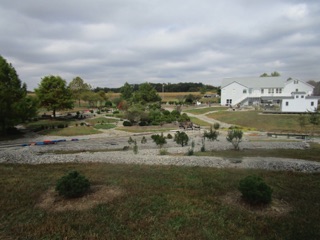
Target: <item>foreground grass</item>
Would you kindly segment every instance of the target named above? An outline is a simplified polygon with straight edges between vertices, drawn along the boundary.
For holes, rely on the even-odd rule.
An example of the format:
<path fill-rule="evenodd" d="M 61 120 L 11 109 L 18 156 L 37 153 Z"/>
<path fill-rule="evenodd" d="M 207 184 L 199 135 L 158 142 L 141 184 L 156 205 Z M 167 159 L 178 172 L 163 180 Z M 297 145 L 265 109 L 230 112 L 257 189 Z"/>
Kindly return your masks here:
<path fill-rule="evenodd" d="M 218 151 L 196 152 L 195 155 L 198 156 L 213 156 L 231 158 L 254 157 L 274 157 L 283 158 L 300 159 L 307 160 L 316 161 L 320 162 L 320 144 L 314 143 L 310 143 L 310 149 L 304 149 L 306 150 L 298 149 L 247 149 L 239 151 L 232 150 Z M 240 145 L 241 147 L 241 142 Z"/>
<path fill-rule="evenodd" d="M 320 233 L 320 175 L 295 173 L 232 169 L 222 169 L 190 167 L 122 165 L 100 164 L 61 164 L 39 165 L 14 165 L 0 164 L 0 221 L 0 239 L 7 239 L 320 239 Z M 49 188 L 53 187 L 58 179 L 74 168 L 89 178 L 93 185 L 100 184 L 117 187 L 123 190 L 124 194 L 111 202 L 98 205 L 88 210 L 77 211 L 49 212 L 36 207 L 40 198 Z M 227 194 L 236 190 L 239 180 L 249 174 L 256 174 L 263 177 L 268 184 L 273 188 L 273 196 L 291 206 L 292 211 L 284 215 L 265 215 L 226 203 L 222 198 Z"/>
<path fill-rule="evenodd" d="M 309 123 L 302 131 L 298 121 L 299 115 L 285 115 L 277 114 L 271 115 L 261 114 L 257 111 L 247 111 L 243 112 L 239 111 L 232 112 L 222 111 L 224 112 L 219 112 L 208 114 L 207 116 L 214 119 L 231 124 L 238 125 L 249 128 L 253 128 L 259 131 L 292 132 L 298 132 L 300 131 L 305 132 L 309 132 L 312 130 L 312 126 Z M 320 133 L 320 125 L 315 128 L 315 132 Z"/>

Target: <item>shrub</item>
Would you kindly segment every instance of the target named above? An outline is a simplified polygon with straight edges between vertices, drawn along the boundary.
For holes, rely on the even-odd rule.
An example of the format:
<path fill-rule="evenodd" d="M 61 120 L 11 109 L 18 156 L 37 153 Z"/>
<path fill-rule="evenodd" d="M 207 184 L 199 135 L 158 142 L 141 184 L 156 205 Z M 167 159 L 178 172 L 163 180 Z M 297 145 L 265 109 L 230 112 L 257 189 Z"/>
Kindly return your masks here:
<path fill-rule="evenodd" d="M 172 139 L 173 137 L 169 132 L 167 135 L 167 139 Z"/>
<path fill-rule="evenodd" d="M 156 144 L 158 146 L 159 146 L 161 149 L 163 145 L 167 143 L 165 137 L 164 138 L 163 133 L 160 134 L 162 135 L 156 134 L 157 135 L 152 135 L 151 137 Z"/>
<path fill-rule="evenodd" d="M 149 124 L 145 121 L 141 121 L 140 123 L 139 121 L 139 126 L 147 126 Z"/>
<path fill-rule="evenodd" d="M 211 125 L 210 130 L 209 132 L 205 131 L 203 137 L 206 138 L 211 141 L 217 141 L 218 135 L 219 137 L 219 132 L 215 130 L 214 131 Z"/>
<path fill-rule="evenodd" d="M 228 134 L 226 140 L 227 138 L 227 141 L 231 142 L 234 147 L 235 150 L 239 150 L 239 145 L 242 140 L 243 132 L 241 130 L 235 129 L 233 129 L 228 131 Z"/>
<path fill-rule="evenodd" d="M 242 198 L 243 196 L 244 200 L 251 204 L 267 204 L 271 202 L 272 198 L 272 193 L 273 191 L 270 186 L 267 185 L 263 180 L 263 179 L 258 176 L 254 175 L 250 175 L 241 180 L 240 180 L 238 189 L 242 194 Z"/>
<path fill-rule="evenodd" d="M 213 127 L 216 131 L 217 130 L 220 128 L 220 125 L 217 121 L 216 123 L 214 123 Z"/>
<path fill-rule="evenodd" d="M 130 136 L 128 140 L 128 144 L 130 145 L 134 143 L 136 141 L 134 140 L 133 140 L 131 136 Z"/>
<path fill-rule="evenodd" d="M 194 149 L 193 148 L 189 148 L 187 154 L 189 156 L 195 155 L 194 154 Z"/>
<path fill-rule="evenodd" d="M 132 126 L 132 123 L 129 121 L 124 121 L 123 124 L 123 126 Z"/>
<path fill-rule="evenodd" d="M 58 180 L 56 186 L 56 191 L 58 191 L 59 195 L 61 195 L 68 198 L 74 198 L 83 196 L 90 188 L 90 184 L 89 180 L 82 175 L 80 175 L 78 171 L 73 171 Z"/>
<path fill-rule="evenodd" d="M 188 144 L 189 139 L 188 135 L 184 132 L 179 132 L 179 131 L 175 134 L 174 139 L 174 140 L 178 145 L 179 143 L 182 147 Z"/>

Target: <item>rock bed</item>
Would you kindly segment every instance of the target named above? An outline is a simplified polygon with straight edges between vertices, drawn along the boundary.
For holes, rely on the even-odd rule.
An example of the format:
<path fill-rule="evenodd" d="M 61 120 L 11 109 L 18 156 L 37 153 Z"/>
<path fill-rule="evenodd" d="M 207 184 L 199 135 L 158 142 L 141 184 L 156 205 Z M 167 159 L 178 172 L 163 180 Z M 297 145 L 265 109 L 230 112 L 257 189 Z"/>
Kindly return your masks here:
<path fill-rule="evenodd" d="M 159 155 L 159 150 L 151 140 L 150 136 L 146 136 L 148 141 L 146 145 L 140 143 L 142 136 L 132 136 L 133 139 L 137 140 L 139 153 L 135 155 L 131 149 L 127 151 L 118 151 L 125 146 L 129 146 L 128 141 L 129 136 L 114 136 L 103 138 L 89 139 L 85 139 L 75 142 L 69 141 L 58 143 L 54 145 L 18 147 L 0 151 L 0 162 L 5 163 L 36 164 L 62 163 L 71 162 L 101 162 L 110 163 L 133 164 L 164 165 L 191 166 L 213 167 L 220 168 L 250 168 L 272 170 L 297 171 L 306 172 L 320 172 L 320 163 L 295 159 L 290 159 L 262 157 L 232 159 L 217 157 L 176 156 L 163 155 Z M 302 141 L 292 142 L 251 142 L 246 140 L 240 143 L 241 149 L 252 149 L 256 148 L 271 149 L 304 149 L 309 147 L 308 143 Z M 232 149 L 232 145 L 225 140 L 222 136 L 221 140 L 213 142 L 206 141 L 205 145 L 207 150 L 221 150 Z M 186 153 L 191 145 L 182 147 L 174 143 L 172 139 L 168 139 L 165 147 L 169 153 Z M 201 145 L 201 136 L 196 134 L 190 134 L 191 138 L 195 143 L 195 151 L 200 151 Z M 53 151 L 67 151 L 81 151 L 80 153 L 68 154 L 57 154 Z M 108 152 L 98 152 L 90 153 L 85 151 L 96 150 L 105 150 L 108 149 Z"/>

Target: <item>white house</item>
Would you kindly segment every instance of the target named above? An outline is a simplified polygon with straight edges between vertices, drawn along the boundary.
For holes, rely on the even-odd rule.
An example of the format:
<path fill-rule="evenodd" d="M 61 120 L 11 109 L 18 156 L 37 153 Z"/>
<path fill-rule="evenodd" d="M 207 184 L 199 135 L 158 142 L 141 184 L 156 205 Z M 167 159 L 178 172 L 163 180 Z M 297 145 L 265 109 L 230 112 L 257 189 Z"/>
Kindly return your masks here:
<path fill-rule="evenodd" d="M 276 105 L 280 107 L 281 111 L 286 112 L 298 112 L 315 111 L 318 106 L 318 101 L 319 97 L 312 96 L 313 86 L 300 80 L 294 79 L 287 80 L 285 77 L 250 77 L 248 78 L 227 78 L 223 79 L 221 89 L 221 105 L 229 105 L 233 106 L 238 105 Z"/>

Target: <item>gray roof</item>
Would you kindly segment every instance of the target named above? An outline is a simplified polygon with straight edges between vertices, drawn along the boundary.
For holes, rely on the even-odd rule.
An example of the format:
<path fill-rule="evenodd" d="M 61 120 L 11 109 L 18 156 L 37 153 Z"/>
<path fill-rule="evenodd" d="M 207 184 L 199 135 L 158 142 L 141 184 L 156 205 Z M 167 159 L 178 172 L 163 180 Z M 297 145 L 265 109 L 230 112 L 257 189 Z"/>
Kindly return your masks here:
<path fill-rule="evenodd" d="M 255 89 L 266 88 L 283 88 L 287 82 L 287 78 L 283 77 L 279 76 L 281 77 L 248 77 L 230 78 L 226 78 L 222 80 L 222 83 L 221 88 L 222 88 L 234 82 L 236 82 L 246 87 Z"/>

